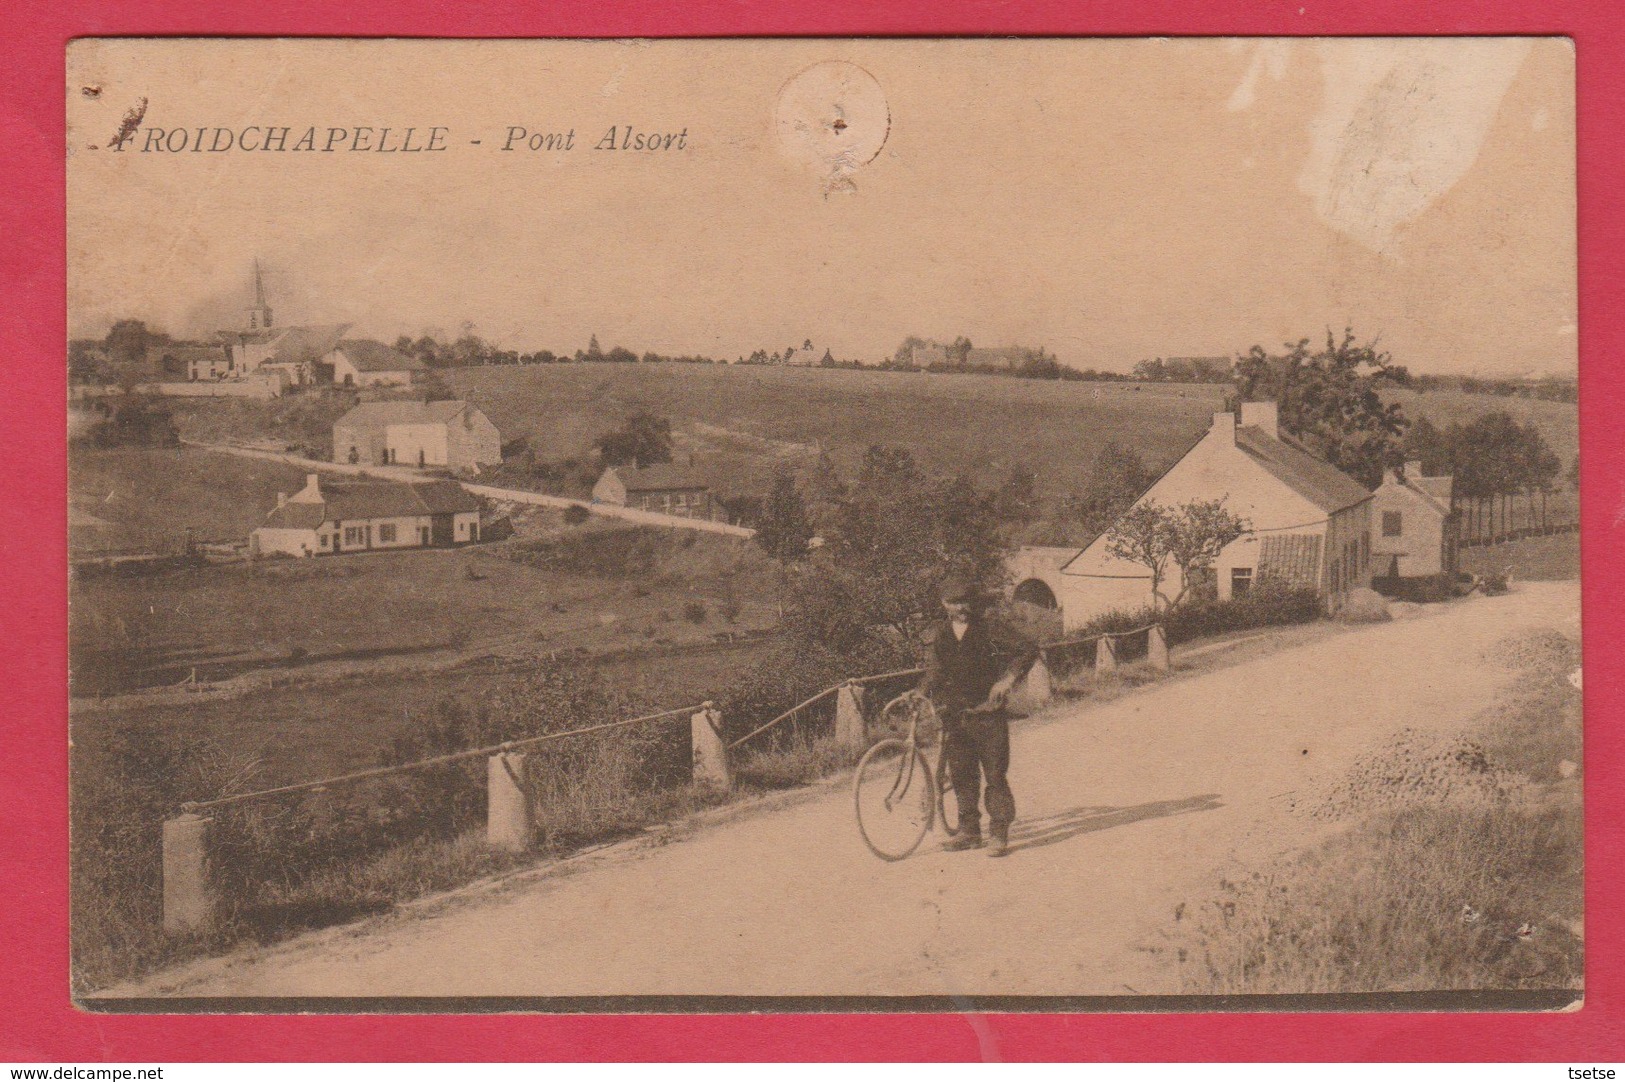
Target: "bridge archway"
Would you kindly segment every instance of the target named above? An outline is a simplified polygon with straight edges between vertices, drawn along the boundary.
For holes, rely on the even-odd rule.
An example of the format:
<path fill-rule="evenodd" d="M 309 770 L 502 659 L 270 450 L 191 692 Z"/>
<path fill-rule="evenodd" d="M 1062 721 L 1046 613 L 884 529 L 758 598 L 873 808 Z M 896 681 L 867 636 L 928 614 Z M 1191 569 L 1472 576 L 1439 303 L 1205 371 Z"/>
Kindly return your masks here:
<path fill-rule="evenodd" d="M 1049 610 L 1058 609 L 1058 601 L 1054 592 L 1049 585 L 1039 578 L 1029 578 L 1019 583 L 1015 588 L 1012 595 L 1014 601 L 1026 603 Z"/>

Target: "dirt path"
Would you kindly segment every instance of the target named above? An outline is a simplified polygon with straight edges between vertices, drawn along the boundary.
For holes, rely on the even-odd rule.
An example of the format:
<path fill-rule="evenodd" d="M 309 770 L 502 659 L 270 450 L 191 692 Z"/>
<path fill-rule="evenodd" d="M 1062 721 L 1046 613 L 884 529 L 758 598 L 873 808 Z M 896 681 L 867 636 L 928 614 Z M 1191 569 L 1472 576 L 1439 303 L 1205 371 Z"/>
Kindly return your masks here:
<path fill-rule="evenodd" d="M 1108 994 L 1177 992 L 1177 975 L 1140 948 L 1168 926 L 1176 902 L 1205 895 L 1220 867 L 1304 843 L 1311 830 L 1283 814 L 1275 796 L 1340 763 L 1369 741 L 1402 726 L 1457 727 L 1487 705 L 1511 675 L 1484 656 L 1506 634 L 1537 627 L 1572 627 L 1579 604 L 1575 583 L 1530 583 L 1504 598 L 1479 598 L 1125 695 L 1105 705 L 1057 710 L 1018 729 L 1011 777 L 1021 811 L 1007 860 L 929 850 L 892 866 L 873 859 L 855 837 L 846 789 L 837 787 L 775 811 L 739 817 L 667 846 L 646 847 L 568 875 L 546 877 L 431 911 L 308 938 L 255 956 L 216 960 L 154 978 L 132 994 L 354 996 L 707 994 L 711 995 Z"/>

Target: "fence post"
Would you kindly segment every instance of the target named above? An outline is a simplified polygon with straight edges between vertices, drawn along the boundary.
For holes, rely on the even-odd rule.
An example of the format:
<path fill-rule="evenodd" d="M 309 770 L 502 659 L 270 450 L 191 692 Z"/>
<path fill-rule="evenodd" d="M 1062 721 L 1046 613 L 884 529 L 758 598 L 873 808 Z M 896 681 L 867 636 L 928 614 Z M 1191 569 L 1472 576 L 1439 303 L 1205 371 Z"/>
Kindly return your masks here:
<path fill-rule="evenodd" d="M 1148 659 L 1151 667 L 1156 670 L 1167 671 L 1170 667 L 1170 660 L 1165 631 L 1162 625 L 1154 625 L 1149 629 L 1148 652 Z"/>
<path fill-rule="evenodd" d="M 851 680 L 839 687 L 836 694 L 835 739 L 839 746 L 852 749 L 863 749 L 866 741 L 866 726 L 862 706 L 863 689 Z"/>
<path fill-rule="evenodd" d="M 534 835 L 534 813 L 525 779 L 525 753 L 499 751 L 488 758 L 488 805 L 487 844 L 494 849 L 511 852 L 525 852 L 531 847 Z"/>
<path fill-rule="evenodd" d="M 183 813 L 162 823 L 162 844 L 163 929 L 168 933 L 204 930 L 211 924 L 214 916 L 214 900 L 207 873 L 207 837 L 210 818 L 189 812 Z"/>
<path fill-rule="evenodd" d="M 1097 641 L 1095 668 L 1097 674 L 1115 671 L 1117 667 L 1117 658 L 1114 640 L 1108 635 L 1101 635 Z"/>
<path fill-rule="evenodd" d="M 1020 693 L 1027 704 L 1036 707 L 1049 701 L 1053 695 L 1052 677 L 1044 657 L 1041 652 L 1023 679 Z"/>
<path fill-rule="evenodd" d="M 693 780 L 696 784 L 726 792 L 732 788 L 732 774 L 723 733 L 722 716 L 708 700 L 691 719 L 691 733 L 693 760 Z"/>

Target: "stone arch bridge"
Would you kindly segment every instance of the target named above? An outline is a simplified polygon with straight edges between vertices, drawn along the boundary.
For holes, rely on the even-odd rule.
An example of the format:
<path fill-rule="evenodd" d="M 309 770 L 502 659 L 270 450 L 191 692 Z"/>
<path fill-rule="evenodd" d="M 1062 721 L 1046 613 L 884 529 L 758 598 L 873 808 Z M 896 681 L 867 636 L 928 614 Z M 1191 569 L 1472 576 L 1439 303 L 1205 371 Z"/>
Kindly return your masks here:
<path fill-rule="evenodd" d="M 1010 585 L 1007 592 L 1012 599 L 1050 609 L 1058 609 L 1062 592 L 1061 567 L 1080 551 L 1075 547 L 1025 546 L 1006 559 L 1006 568 Z"/>

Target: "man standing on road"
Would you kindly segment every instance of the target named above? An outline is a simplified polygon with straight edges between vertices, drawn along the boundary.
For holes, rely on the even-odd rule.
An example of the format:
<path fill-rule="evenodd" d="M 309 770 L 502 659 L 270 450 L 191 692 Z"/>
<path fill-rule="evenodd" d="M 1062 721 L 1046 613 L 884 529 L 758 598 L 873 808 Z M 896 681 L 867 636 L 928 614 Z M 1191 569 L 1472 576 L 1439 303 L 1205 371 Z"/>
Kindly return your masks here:
<path fill-rule="evenodd" d="M 943 846 L 952 852 L 983 847 L 978 796 L 984 780 L 991 841 L 989 856 L 1002 858 L 1008 851 L 1008 830 L 1015 817 L 1014 799 L 1007 777 L 1010 755 L 1010 737 L 1006 701 L 1013 687 L 1039 656 L 1037 646 L 1027 637 L 988 618 L 981 595 L 969 581 L 952 575 L 939 589 L 945 615 L 931 631 L 922 689 L 931 699 L 943 724 L 944 744 L 959 812 L 960 832 Z"/>

